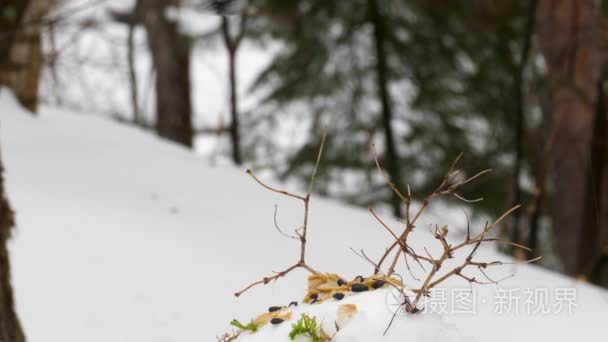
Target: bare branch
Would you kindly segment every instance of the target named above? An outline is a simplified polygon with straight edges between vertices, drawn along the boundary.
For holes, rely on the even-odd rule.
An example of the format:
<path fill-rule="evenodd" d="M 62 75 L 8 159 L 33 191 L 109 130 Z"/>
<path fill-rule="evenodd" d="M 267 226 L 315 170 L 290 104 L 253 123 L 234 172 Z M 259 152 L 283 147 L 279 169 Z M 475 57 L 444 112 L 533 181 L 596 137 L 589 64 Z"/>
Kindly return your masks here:
<path fill-rule="evenodd" d="M 363 250 L 359 251 L 361 252 L 359 253 L 352 248 L 349 249 L 358 256 L 362 258 L 362 259 L 366 261 L 375 267 L 377 267 L 376 263 L 367 256 Z"/>
<path fill-rule="evenodd" d="M 471 200 L 469 199 L 467 199 L 455 192 L 452 195 L 459 199 L 460 200 L 467 203 L 476 203 L 484 200 L 482 199 L 484 198 L 479 198 Z"/>
<path fill-rule="evenodd" d="M 442 248 L 441 256 L 434 258 L 425 246 L 424 251 L 427 256 L 422 256 L 416 253 L 408 243 L 408 237 L 414 229 L 418 220 L 434 200 L 442 196 L 451 195 L 466 203 L 474 203 L 483 199 L 469 200 L 457 193 L 457 189 L 492 171 L 484 170 L 470 177 L 458 180 L 463 173 L 455 168 L 462 155 L 461 153 L 451 165 L 440 184 L 431 194 L 427 196 L 413 216 L 410 215 L 411 192 L 408 185 L 407 196 L 403 196 L 383 172 L 374 150 L 374 157 L 376 166 L 389 186 L 403 201 L 406 207 L 406 226 L 399 236 L 370 208 L 370 212 L 374 217 L 391 235 L 395 239 L 375 265 L 375 273 L 379 272 L 384 262 L 390 254 L 393 258 L 387 272 L 389 276 L 395 272 L 399 258 L 403 254 L 407 270 L 413 275 L 407 258 L 412 257 L 424 269 L 421 261 L 427 262 L 433 267 L 426 275 L 420 287 L 412 290 L 415 294 L 414 300 L 408 300 L 402 304 L 410 314 L 422 311 L 417 306 L 423 296 L 427 296 L 431 289 L 453 276 L 466 280 L 470 284 L 496 284 L 505 279 L 495 280 L 485 271 L 486 267 L 510 264 L 502 261 L 484 262 L 474 261 L 475 254 L 483 242 L 494 242 L 507 244 L 521 249 L 530 250 L 525 246 L 515 243 L 487 237 L 491 230 L 500 224 L 506 217 L 519 208 L 519 205 L 509 209 L 491 224 L 487 223 L 482 231 L 472 238 L 471 233 L 470 220 L 466 211 L 466 234 L 465 241 L 452 246 L 447 239 L 449 232 L 447 225 L 440 228 L 436 225 L 432 232 L 433 236 L 440 244 Z M 471 247 L 469 253 L 460 264 L 443 274 L 439 274 L 445 261 L 454 257 L 455 253 L 465 247 Z M 487 281 L 481 281 L 463 274 L 463 270 L 468 267 L 473 267 L 478 269 Z M 523 261 L 529 263 L 537 261 L 539 258 Z"/>
<path fill-rule="evenodd" d="M 376 213 L 372 207 L 368 208 L 368 209 L 375 219 L 392 235 L 397 243 L 400 243 L 400 241 L 396 234 L 394 232 Z"/>
<path fill-rule="evenodd" d="M 407 200 L 405 196 L 403 196 L 395 184 L 391 181 L 389 177 L 384 171 L 381 166 L 379 162 L 378 157 L 375 146 L 375 143 L 371 145 L 376 166 L 379 171 L 391 189 L 399 198 L 405 202 L 407 202 Z"/>
<path fill-rule="evenodd" d="M 276 205 L 275 204 L 274 215 L 274 223 L 275 227 L 280 234 L 288 238 L 299 240 L 299 237 L 289 235 L 283 232 L 279 225 L 278 226 L 277 217 L 278 206 Z M 297 234 L 297 229 L 296 232 Z"/>
<path fill-rule="evenodd" d="M 261 181 L 259 178 L 257 178 L 251 169 L 247 169 L 246 172 L 259 184 L 263 187 L 270 191 L 290 197 L 298 199 L 306 202 L 306 198 L 298 195 L 293 194 L 287 191 L 277 189 L 270 186 Z"/>
<path fill-rule="evenodd" d="M 282 277 L 286 275 L 290 272 L 302 266 L 298 263 L 281 272 L 276 273 L 274 276 L 266 277 L 265 277 L 261 280 L 253 283 L 249 285 L 243 289 L 235 293 L 235 296 L 238 297 L 250 289 L 258 285 L 265 284 L 263 285 L 270 283 L 271 281 L 275 281 Z"/>
<path fill-rule="evenodd" d="M 318 168 L 322 155 L 326 139 L 327 132 L 325 131 L 323 134 L 317 157 L 313 171 L 311 176 L 310 183 L 309 185 L 307 194 L 310 196 L 311 195 L 315 180 L 316 175 Z"/>
<path fill-rule="evenodd" d="M 274 220 L 276 229 L 283 235 L 290 238 L 298 239 L 300 242 L 300 257 L 298 262 L 284 271 L 279 272 L 272 276 L 266 277 L 259 281 L 252 283 L 240 291 L 235 293 L 235 296 L 239 296 L 250 289 L 258 285 L 264 285 L 283 277 L 292 271 L 298 268 L 302 268 L 313 274 L 318 274 L 320 273 L 305 262 L 308 226 L 309 210 L 309 204 L 317 170 L 321 158 L 326 137 L 326 132 L 324 132 L 316 162 L 312 174 L 307 194 L 303 196 L 296 195 L 287 191 L 279 190 L 268 185 L 255 176 L 249 168 L 247 172 L 255 181 L 263 187 L 273 192 L 297 199 L 302 200 L 304 205 L 304 211 L 303 224 L 300 231 L 296 230 L 297 237 L 291 236 L 283 232 L 278 225 L 276 217 L 277 213 L 277 208 L 275 205 Z"/>

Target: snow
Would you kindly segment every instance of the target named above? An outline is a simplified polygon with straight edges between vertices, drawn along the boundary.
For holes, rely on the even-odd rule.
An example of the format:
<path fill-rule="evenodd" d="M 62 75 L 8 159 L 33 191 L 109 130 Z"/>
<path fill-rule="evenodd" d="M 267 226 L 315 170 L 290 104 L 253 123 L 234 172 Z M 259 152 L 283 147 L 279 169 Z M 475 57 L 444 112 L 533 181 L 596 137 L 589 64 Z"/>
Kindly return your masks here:
<path fill-rule="evenodd" d="M 306 273 L 299 270 L 271 285 L 255 288 L 237 299 L 232 294 L 253 281 L 294 264 L 300 252 L 296 241 L 284 239 L 273 227 L 274 204 L 279 205 L 278 220 L 285 230 L 300 225 L 302 204 L 261 189 L 244 171 L 230 166 L 210 167 L 207 162 L 181 147 L 158 139 L 154 135 L 98 117 L 45 107 L 37 118 L 23 111 L 7 91 L 0 91 L 0 142 L 10 200 L 17 213 L 17 230 L 11 246 L 17 305 L 30 341 L 113 341 L 208 341 L 230 330 L 229 322 L 235 318 L 246 322 L 269 307 L 301 300 L 306 290 Z M 496 341 L 567 341 L 584 336 L 585 341 L 603 341 L 605 315 L 608 309 L 608 292 L 533 266 L 505 266 L 495 271 L 496 278 L 516 273 L 499 286 L 476 286 L 476 312 L 471 314 L 426 314 L 415 317 L 399 315 L 384 339 L 381 334 L 390 315 L 384 290 L 348 297 L 344 301 L 358 304 L 360 311 L 340 334 L 339 341 L 401 340 L 405 337 L 416 341 L 457 340 Z M 316 197 L 312 198 L 308 262 L 315 268 L 349 277 L 372 272 L 370 266 L 348 248 L 362 249 L 375 258 L 392 240 L 366 211 Z M 528 314 L 521 305 L 519 313 L 495 314 L 496 292 L 506 290 L 545 289 L 551 294 L 563 287 L 576 289 L 576 306 L 572 313 Z M 255 335 L 244 337 L 243 341 L 286 341 L 291 322 L 264 327 Z M 424 218 L 422 224 L 463 223 L 461 210 L 442 210 Z M 313 306 L 299 305 L 296 314 L 307 311 L 331 321 L 337 303 L 329 302 Z M 418 246 L 435 243 L 423 229 L 412 237 Z M 450 279 L 442 289 L 468 289 L 468 284 L 460 279 Z M 500 258 L 491 246 L 478 251 L 486 261 Z"/>
<path fill-rule="evenodd" d="M 391 289 L 382 289 L 376 291 L 364 293 L 348 297 L 341 301 L 331 301 L 318 305 L 308 305 L 304 307 L 299 307 L 293 310 L 294 323 L 303 314 L 318 318 L 324 332 L 329 335 L 335 336 L 333 341 L 338 342 L 353 341 L 374 341 L 378 340 L 395 341 L 403 341 L 404 337 L 415 337 L 417 341 L 448 341 L 452 342 L 471 341 L 471 339 L 461 333 L 456 326 L 445 323 L 440 315 L 431 314 L 427 315 L 410 316 L 405 324 L 395 324 L 383 335 L 392 317 L 392 311 L 385 309 L 386 298 L 390 295 Z M 265 326 L 256 333 L 243 335 L 237 341 L 257 342 L 272 341 L 286 341 L 291 329 L 291 322 L 285 322 L 277 326 L 271 325 Z M 339 305 L 356 304 L 357 312 L 353 318 L 339 325 L 340 329 L 336 332 L 335 323 L 340 321 L 337 314 Z"/>

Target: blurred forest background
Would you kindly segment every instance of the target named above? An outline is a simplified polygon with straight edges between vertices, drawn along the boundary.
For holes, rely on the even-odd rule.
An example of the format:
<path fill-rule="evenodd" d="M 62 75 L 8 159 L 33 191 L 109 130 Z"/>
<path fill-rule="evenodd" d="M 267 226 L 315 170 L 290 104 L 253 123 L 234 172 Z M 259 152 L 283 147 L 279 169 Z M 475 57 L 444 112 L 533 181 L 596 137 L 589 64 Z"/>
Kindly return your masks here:
<path fill-rule="evenodd" d="M 495 171 L 460 195 L 468 199 L 484 196 L 484 201 L 472 205 L 478 217 L 493 216 L 518 203 L 523 206 L 501 232 L 502 238 L 532 247 L 545 266 L 608 287 L 608 121 L 605 101 L 608 64 L 608 3 L 591 0 L 291 0 L 252 0 L 239 16 L 221 17 L 211 14 L 207 0 L 149 0 L 127 1 L 95 0 L 1 0 L 0 5 L 0 86 L 11 88 L 24 106 L 35 112 L 40 105 L 61 106 L 134 125 L 195 151 L 213 163 L 247 164 L 262 169 L 286 182 L 302 182 L 310 174 L 323 130 L 328 132 L 325 157 L 317 179 L 320 194 L 360 206 L 378 206 L 401 216 L 403 209 L 375 169 L 370 144 L 377 146 L 379 158 L 393 182 L 403 189 L 409 184 L 416 195 L 430 192 L 453 160 L 463 151 L 463 166 L 468 173 L 491 167 Z M 9 215 L 3 214 L 0 238 L 8 240 Z"/>

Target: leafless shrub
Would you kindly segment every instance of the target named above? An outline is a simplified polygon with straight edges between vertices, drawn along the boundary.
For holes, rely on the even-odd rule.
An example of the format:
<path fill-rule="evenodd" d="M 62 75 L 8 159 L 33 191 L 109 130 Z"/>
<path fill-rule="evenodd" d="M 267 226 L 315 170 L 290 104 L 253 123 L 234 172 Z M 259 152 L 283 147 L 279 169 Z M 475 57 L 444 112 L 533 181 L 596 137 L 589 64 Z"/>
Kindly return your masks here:
<path fill-rule="evenodd" d="M 462 155 L 455 159 L 438 187 L 423 200 L 416 211 L 412 210 L 413 203 L 409 185 L 405 195 L 390 180 L 381 167 L 374 146 L 372 145 L 376 165 L 391 189 L 403 202 L 406 210 L 403 230 L 398 234 L 370 207 L 369 212 L 394 239 L 378 261 L 374 262 L 363 250 L 355 253 L 374 266 L 374 275 L 382 273 L 387 277 L 396 277 L 403 279 L 397 270 L 399 259 L 403 258 L 407 272 L 416 280 L 421 281 L 421 286 L 412 288 L 405 285 L 399 288 L 393 284 L 388 284 L 402 291 L 404 301 L 400 304 L 408 314 L 415 314 L 421 312 L 420 302 L 423 297 L 429 296 L 432 289 L 452 277 L 459 277 L 471 284 L 496 284 L 507 278 L 495 280 L 485 271 L 490 267 L 514 263 L 499 261 L 483 261 L 475 258 L 477 252 L 482 243 L 489 242 L 504 243 L 527 251 L 531 249 L 519 244 L 489 237 L 490 232 L 496 227 L 509 215 L 519 208 L 519 205 L 509 209 L 492 223 L 487 222 L 480 233 L 472 235 L 468 216 L 465 240 L 452 245 L 447 238 L 449 231 L 448 226 L 435 226 L 432 231 L 432 235 L 441 247 L 441 255 L 433 256 L 426 246 L 422 246 L 424 254 L 418 252 L 410 243 L 409 238 L 417 226 L 418 221 L 433 202 L 442 197 L 452 196 L 467 203 L 474 203 L 483 199 L 468 200 L 457 193 L 461 187 L 492 171 L 484 170 L 466 178 L 461 170 L 455 168 Z M 290 235 L 280 228 L 276 221 L 276 207 L 275 211 L 275 227 L 279 233 L 286 237 L 299 240 L 301 249 L 300 259 L 290 267 L 249 285 L 242 290 L 235 293 L 237 297 L 255 286 L 275 281 L 298 268 L 304 268 L 312 274 L 321 274 L 306 263 L 306 242 L 308 226 L 309 204 L 317 170 L 322 153 L 325 140 L 324 134 L 313 171 L 307 193 L 300 195 L 271 187 L 255 176 L 251 170 L 246 171 L 258 184 L 270 191 L 302 201 L 304 206 L 303 226 L 295 230 L 295 235 Z M 461 263 L 444 273 L 440 273 L 446 261 L 454 258 L 457 252 L 464 253 L 468 246 L 469 250 Z M 416 263 L 426 273 L 419 280 L 412 272 L 410 262 Z M 470 268 L 477 268 L 484 278 L 480 280 L 463 272 Z M 383 266 L 390 260 L 386 273 L 382 271 Z M 406 288 L 413 293 L 412 297 L 405 295 Z M 537 261 L 540 257 L 522 262 L 527 263 Z M 395 317 L 394 315 L 387 328 L 391 325 Z"/>
<path fill-rule="evenodd" d="M 502 243 L 526 250 L 530 248 L 511 242 L 490 238 L 487 235 L 510 214 L 519 208 L 519 205 L 508 210 L 492 223 L 486 223 L 484 229 L 478 234 L 472 236 L 468 216 L 466 238 L 462 242 L 455 244 L 450 244 L 447 239 L 449 232 L 448 225 L 441 227 L 435 226 L 432 232 L 433 236 L 443 249 L 440 257 L 435 257 L 424 247 L 424 255 L 416 251 L 409 242 L 409 238 L 414 230 L 419 219 L 432 202 L 443 196 L 453 196 L 462 201 L 469 203 L 480 201 L 482 199 L 468 200 L 457 193 L 460 187 L 492 171 L 484 170 L 470 177 L 463 177 L 462 172 L 455 168 L 462 154 L 453 162 L 439 186 L 428 196 L 424 199 L 417 211 L 412 214 L 412 199 L 410 190 L 408 185 L 407 194 L 403 195 L 384 173 L 381 167 L 374 149 L 374 155 L 377 168 L 382 174 L 393 192 L 401 198 L 406 208 L 405 226 L 399 235 L 370 208 L 369 210 L 374 217 L 391 235 L 395 240 L 387 249 L 375 266 L 375 273 L 381 272 L 382 265 L 393 256 L 387 272 L 388 276 L 394 274 L 399 260 L 403 257 L 408 271 L 413 278 L 417 279 L 412 272 L 409 261 L 414 260 L 426 273 L 419 287 L 410 289 L 414 294 L 412 299 L 403 293 L 404 300 L 402 305 L 406 312 L 413 314 L 423 311 L 419 306 L 421 298 L 429 295 L 431 289 L 452 277 L 459 277 L 471 284 L 497 284 L 504 279 L 495 280 L 485 271 L 488 267 L 510 264 L 510 262 L 494 261 L 480 261 L 473 258 L 483 242 L 495 242 Z M 441 274 L 439 272 L 446 261 L 453 258 L 457 252 L 468 247 L 472 248 L 462 262 L 445 273 Z M 483 281 L 462 273 L 466 268 L 477 268 L 483 276 Z M 522 262 L 533 262 L 541 259 L 539 257 Z M 426 271 L 424 264 L 430 267 L 430 271 Z"/>

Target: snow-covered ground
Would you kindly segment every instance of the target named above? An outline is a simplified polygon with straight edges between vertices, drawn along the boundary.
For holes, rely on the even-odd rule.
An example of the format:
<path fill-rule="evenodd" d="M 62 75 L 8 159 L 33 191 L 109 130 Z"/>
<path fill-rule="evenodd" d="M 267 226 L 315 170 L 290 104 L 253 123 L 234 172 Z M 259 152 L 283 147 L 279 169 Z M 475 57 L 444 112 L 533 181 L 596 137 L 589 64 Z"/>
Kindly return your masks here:
<path fill-rule="evenodd" d="M 411 338 L 414 341 L 445 341 L 454 342 L 477 341 L 475 339 L 462 333 L 457 326 L 446 323 L 439 314 L 419 315 L 407 317 L 407 324 L 402 317 L 398 318 L 387 331 L 387 327 L 392 317 L 391 311 L 386 309 L 386 298 L 392 294 L 389 288 L 352 296 L 340 301 L 332 301 L 318 305 L 297 308 L 293 310 L 293 318 L 288 322 L 277 325 L 269 325 L 254 333 L 243 334 L 237 341 L 257 342 L 274 341 L 287 341 L 293 323 L 303 314 L 317 318 L 319 329 L 336 342 L 355 341 L 403 341 Z M 341 318 L 339 312 L 342 305 L 354 305 L 355 309 L 352 318 L 345 317 Z M 299 337 L 298 342 L 309 342 L 305 335 Z"/>
<path fill-rule="evenodd" d="M 301 300 L 306 290 L 306 274 L 300 270 L 272 285 L 256 288 L 237 299 L 232 293 L 260 277 L 293 264 L 299 253 L 297 242 L 283 238 L 273 227 L 274 204 L 279 204 L 278 219 L 283 227 L 298 227 L 301 219 L 301 205 L 259 188 L 240 168 L 211 166 L 188 151 L 141 131 L 88 115 L 44 107 L 37 118 L 25 113 L 5 90 L 0 92 L 0 141 L 10 199 L 17 213 L 18 227 L 11 246 L 18 309 L 31 342 L 76 341 L 180 341 L 214 341 L 216 336 L 230 330 L 229 322 L 234 318 L 246 322 L 272 305 L 282 305 Z M 608 308 L 608 292 L 532 266 L 506 266 L 494 273 L 497 278 L 513 273 L 517 275 L 498 286 L 476 287 L 474 312 L 456 314 L 452 301 L 469 286 L 461 279 L 452 279 L 445 284 L 448 314 L 429 314 L 414 318 L 399 316 L 385 340 L 454 341 L 450 336 L 464 336 L 475 341 L 570 341 L 583 338 L 587 341 L 603 341 L 605 319 Z M 375 258 L 392 240 L 365 210 L 350 208 L 328 200 L 312 198 L 308 262 L 316 268 L 351 278 L 358 274 L 369 275 L 371 267 L 348 249 L 363 249 Z M 391 307 L 388 291 L 377 291 L 344 299 L 360 303 L 362 315 L 354 317 L 351 332 L 340 341 L 370 341 L 369 331 L 382 331 Z M 525 303 L 527 290 L 547 294 L 547 312 L 530 313 Z M 253 339 L 267 341 L 274 335 L 286 340 L 291 321 L 283 325 L 263 327 Z M 451 211 L 423 219 L 423 223 L 463 223 L 461 210 L 456 217 Z M 305 310 L 325 317 L 338 304 L 329 302 L 315 307 L 299 306 L 297 314 Z M 574 311 L 557 313 L 565 290 L 576 295 Z M 414 236 L 415 244 L 426 245 L 435 243 L 422 231 Z M 479 254 L 485 260 L 500 258 L 492 248 L 483 248 Z M 504 293 L 509 290 L 510 308 L 504 307 Z M 436 328 L 423 336 L 419 331 Z"/>

